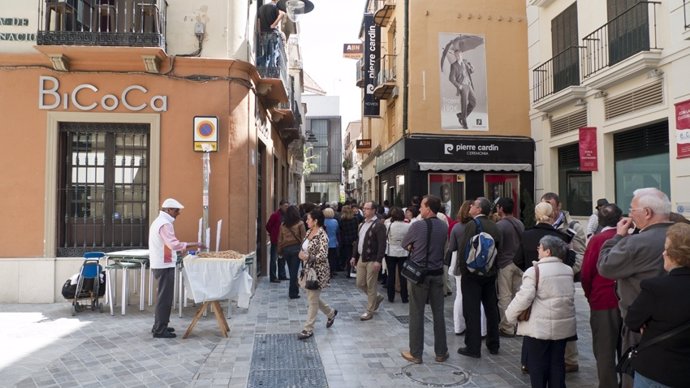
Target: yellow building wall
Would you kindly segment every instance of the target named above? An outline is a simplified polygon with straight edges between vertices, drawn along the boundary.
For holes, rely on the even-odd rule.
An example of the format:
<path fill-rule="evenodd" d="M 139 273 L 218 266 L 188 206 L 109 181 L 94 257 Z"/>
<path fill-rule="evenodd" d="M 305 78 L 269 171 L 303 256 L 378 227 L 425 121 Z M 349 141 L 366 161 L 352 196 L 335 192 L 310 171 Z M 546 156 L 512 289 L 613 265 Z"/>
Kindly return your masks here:
<path fill-rule="evenodd" d="M 447 1 L 409 1 L 409 61 L 408 134 L 523 136 L 530 136 L 527 42 L 527 28 L 524 0 L 451 0 Z M 441 130 L 441 107 L 440 82 L 448 82 L 449 63 L 444 64 L 444 73 L 440 71 L 439 53 L 442 48 L 439 39 L 439 33 L 463 33 L 483 36 L 485 41 L 487 102 L 488 108 L 488 131 L 464 130 Z M 402 136 L 403 104 L 402 96 L 403 84 L 403 3 L 398 1 L 393 20 L 389 26 L 395 26 L 396 45 L 392 46 L 389 42 L 387 47 L 394 47 L 397 53 L 398 83 L 401 93 L 395 102 L 396 137 L 382 141 L 389 146 Z M 386 28 L 382 32 L 382 46 L 386 46 L 387 32 Z M 381 113 L 385 114 L 388 102 L 382 101 Z"/>

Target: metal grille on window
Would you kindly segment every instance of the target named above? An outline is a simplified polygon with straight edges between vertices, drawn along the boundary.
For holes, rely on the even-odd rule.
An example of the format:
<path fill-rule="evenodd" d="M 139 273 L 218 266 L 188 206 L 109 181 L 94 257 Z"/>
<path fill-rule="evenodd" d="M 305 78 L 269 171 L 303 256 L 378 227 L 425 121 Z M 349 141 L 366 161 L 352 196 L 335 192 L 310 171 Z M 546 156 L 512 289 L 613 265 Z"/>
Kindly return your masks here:
<path fill-rule="evenodd" d="M 76 123 L 60 123 L 60 162 L 58 166 L 58 256 L 81 256 L 83 252 L 92 250 L 111 251 L 146 247 L 148 242 L 149 144 L 149 126 L 144 124 Z"/>

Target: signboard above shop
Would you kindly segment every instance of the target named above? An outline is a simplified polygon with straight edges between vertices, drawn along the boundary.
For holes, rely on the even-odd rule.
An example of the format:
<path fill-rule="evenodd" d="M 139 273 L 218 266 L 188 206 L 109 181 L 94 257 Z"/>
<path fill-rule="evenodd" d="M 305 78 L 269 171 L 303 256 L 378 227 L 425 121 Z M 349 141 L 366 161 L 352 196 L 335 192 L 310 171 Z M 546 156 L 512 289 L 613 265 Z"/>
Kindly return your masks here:
<path fill-rule="evenodd" d="M 362 56 L 362 51 L 363 53 L 362 47 L 363 47 L 362 43 L 345 43 L 343 46 L 343 57 L 345 58 L 356 59 L 360 59 Z"/>
<path fill-rule="evenodd" d="M 356 151 L 360 153 L 366 152 L 370 152 L 371 150 L 371 139 L 358 139 L 360 140 L 356 140 Z"/>

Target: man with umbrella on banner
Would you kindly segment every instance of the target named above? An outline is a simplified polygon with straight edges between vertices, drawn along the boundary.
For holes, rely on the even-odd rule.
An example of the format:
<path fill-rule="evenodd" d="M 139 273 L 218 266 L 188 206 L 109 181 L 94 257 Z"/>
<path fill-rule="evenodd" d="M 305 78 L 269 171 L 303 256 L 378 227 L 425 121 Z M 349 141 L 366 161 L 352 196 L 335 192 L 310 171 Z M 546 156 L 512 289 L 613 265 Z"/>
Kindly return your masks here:
<path fill-rule="evenodd" d="M 449 80 L 456 88 L 456 96 L 460 96 L 460 105 L 461 111 L 457 113 L 458 120 L 463 129 L 468 129 L 467 118 L 477 105 L 475 93 L 471 75 L 474 71 L 474 68 L 470 62 L 463 58 L 463 52 L 473 49 L 484 43 L 482 37 L 471 35 L 459 35 L 448 43 L 444 49 L 441 60 L 441 69 L 443 72 L 443 64 L 446 57 L 450 52 L 449 59 L 451 66 Z"/>

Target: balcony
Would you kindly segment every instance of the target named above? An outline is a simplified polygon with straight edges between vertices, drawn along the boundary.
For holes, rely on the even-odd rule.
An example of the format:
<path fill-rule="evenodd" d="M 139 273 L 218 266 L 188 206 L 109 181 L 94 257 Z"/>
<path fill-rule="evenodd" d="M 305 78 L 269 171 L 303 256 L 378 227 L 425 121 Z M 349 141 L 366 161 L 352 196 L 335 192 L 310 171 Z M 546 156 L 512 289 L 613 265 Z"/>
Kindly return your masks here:
<path fill-rule="evenodd" d="M 585 88 L 579 87 L 581 78 L 580 69 L 580 59 L 583 47 L 577 46 L 571 46 L 537 67 L 533 71 L 533 103 L 537 109 L 550 109 L 568 102 L 584 97 Z"/>
<path fill-rule="evenodd" d="M 356 86 L 363 88 L 364 86 L 364 60 L 365 59 L 361 58 L 357 60 L 356 65 Z"/>
<path fill-rule="evenodd" d="M 374 96 L 379 99 L 389 99 L 397 97 L 396 76 L 396 55 L 391 55 L 387 54 L 382 56 L 380 64 L 380 70 L 378 74 L 378 80 L 377 85 L 374 90 Z"/>
<path fill-rule="evenodd" d="M 374 14 L 374 20 L 377 25 L 381 27 L 386 27 L 390 21 L 394 13 L 396 5 L 396 0 L 376 0 L 376 10 Z"/>
<path fill-rule="evenodd" d="M 292 141 L 298 139 L 301 134 L 300 128 L 302 123 L 302 119 L 298 104 L 296 100 L 293 82 L 288 85 L 288 102 L 281 103 L 275 108 L 271 110 L 271 120 L 283 140 L 288 144 Z"/>
<path fill-rule="evenodd" d="M 167 4 L 166 0 L 142 0 L 138 1 L 126 0 L 39 0 L 39 27 L 37 35 L 37 45 L 98 46 L 152 47 L 165 49 L 165 39 Z"/>
<path fill-rule="evenodd" d="M 257 93 L 262 97 L 267 108 L 275 107 L 278 103 L 288 101 L 289 85 L 289 78 L 287 66 L 287 57 L 284 43 L 281 36 L 277 32 L 259 33 L 257 51 L 256 66 L 261 78 Z"/>
<path fill-rule="evenodd" d="M 583 38 L 584 54 L 582 63 L 583 75 L 583 84 L 595 88 L 602 88 L 652 69 L 659 65 L 661 49 L 657 41 L 657 9 L 661 2 L 649 1 L 640 1 L 598 29 Z"/>

